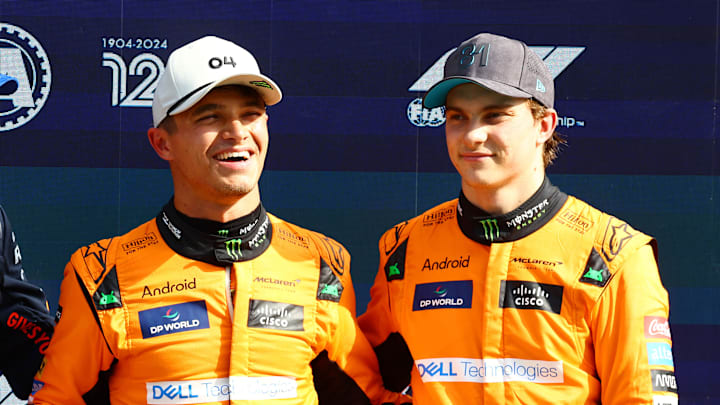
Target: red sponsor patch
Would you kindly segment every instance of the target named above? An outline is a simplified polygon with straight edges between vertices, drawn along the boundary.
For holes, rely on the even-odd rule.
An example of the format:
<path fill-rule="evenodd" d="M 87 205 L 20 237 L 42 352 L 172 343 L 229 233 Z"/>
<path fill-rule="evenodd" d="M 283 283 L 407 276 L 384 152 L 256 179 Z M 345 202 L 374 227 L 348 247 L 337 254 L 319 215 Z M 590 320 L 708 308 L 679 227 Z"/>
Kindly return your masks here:
<path fill-rule="evenodd" d="M 51 336 L 43 330 L 43 328 L 16 312 L 12 312 L 7 319 L 7 326 L 11 328 L 19 331 L 36 345 L 40 354 L 45 354 L 45 351 L 48 347 Z"/>
<path fill-rule="evenodd" d="M 669 324 L 668 319 L 663 317 L 649 316 L 644 317 L 644 331 L 646 338 L 655 338 L 666 339 L 671 340 L 671 336 Z"/>

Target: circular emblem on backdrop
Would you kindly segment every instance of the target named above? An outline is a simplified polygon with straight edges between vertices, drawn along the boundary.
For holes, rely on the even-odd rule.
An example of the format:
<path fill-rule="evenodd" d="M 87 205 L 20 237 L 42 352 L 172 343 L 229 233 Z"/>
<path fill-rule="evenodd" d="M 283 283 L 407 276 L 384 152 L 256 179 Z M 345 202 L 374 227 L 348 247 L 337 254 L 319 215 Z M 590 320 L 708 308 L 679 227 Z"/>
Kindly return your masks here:
<path fill-rule="evenodd" d="M 0 131 L 10 131 L 23 125 L 32 119 L 43 107 L 48 97 L 51 84 L 51 71 L 48 57 L 39 42 L 29 33 L 21 28 L 4 22 L 0 22 Z"/>
<path fill-rule="evenodd" d="M 423 107 L 421 98 L 417 98 L 412 101 L 409 104 L 406 111 L 408 120 L 416 126 L 421 127 L 429 126 L 430 127 L 436 127 L 441 125 L 445 122 L 445 118 L 444 114 L 445 110 L 444 106 L 428 109 Z"/>

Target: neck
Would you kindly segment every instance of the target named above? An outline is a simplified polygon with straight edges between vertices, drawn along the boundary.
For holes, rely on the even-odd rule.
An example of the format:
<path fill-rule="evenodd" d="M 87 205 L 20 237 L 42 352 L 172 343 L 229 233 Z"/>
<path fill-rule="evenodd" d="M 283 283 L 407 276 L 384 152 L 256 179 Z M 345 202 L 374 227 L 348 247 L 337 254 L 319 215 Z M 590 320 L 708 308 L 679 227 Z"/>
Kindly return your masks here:
<path fill-rule="evenodd" d="M 491 185 L 485 186 L 472 185 L 462 181 L 462 191 L 468 201 L 477 207 L 492 215 L 503 215 L 516 209 L 523 203 L 529 199 L 541 186 L 545 178 L 544 170 L 535 170 L 532 175 L 522 180 L 515 180 L 506 185 L 498 186 Z"/>
<path fill-rule="evenodd" d="M 158 229 L 163 239 L 176 253 L 189 258 L 222 267 L 237 262 L 250 260 L 260 255 L 269 247 L 272 237 L 272 227 L 269 216 L 260 204 L 251 213 L 228 222 L 221 223 L 216 221 L 190 217 L 177 211 L 172 199 L 161 211 L 156 218 Z"/>
<path fill-rule="evenodd" d="M 568 196 L 552 185 L 546 178 L 537 191 L 524 202 L 514 210 L 500 215 L 494 215 L 471 203 L 462 192 L 459 197 L 457 206 L 458 214 L 458 224 L 463 233 L 470 239 L 483 244 L 514 241 L 522 238 L 542 227 L 556 215 L 562 207 Z"/>
<path fill-rule="evenodd" d="M 227 196 L 223 198 L 215 199 L 211 200 L 202 198 L 196 195 L 176 191 L 174 198 L 174 205 L 177 210 L 188 217 L 211 220 L 216 222 L 225 223 L 247 215 L 257 208 L 260 203 L 259 189 L 256 187 L 248 193 L 241 196 Z"/>

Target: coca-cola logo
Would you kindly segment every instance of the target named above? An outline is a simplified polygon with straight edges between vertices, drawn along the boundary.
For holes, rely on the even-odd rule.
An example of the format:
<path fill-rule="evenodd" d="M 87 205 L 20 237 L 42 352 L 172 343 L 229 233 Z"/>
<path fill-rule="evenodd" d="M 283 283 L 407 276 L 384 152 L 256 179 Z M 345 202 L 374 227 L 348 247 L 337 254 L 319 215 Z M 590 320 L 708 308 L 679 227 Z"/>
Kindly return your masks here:
<path fill-rule="evenodd" d="M 671 339 L 670 329 L 668 319 L 663 317 L 647 316 L 644 318 L 645 330 L 645 337 L 650 338 L 658 338 Z"/>

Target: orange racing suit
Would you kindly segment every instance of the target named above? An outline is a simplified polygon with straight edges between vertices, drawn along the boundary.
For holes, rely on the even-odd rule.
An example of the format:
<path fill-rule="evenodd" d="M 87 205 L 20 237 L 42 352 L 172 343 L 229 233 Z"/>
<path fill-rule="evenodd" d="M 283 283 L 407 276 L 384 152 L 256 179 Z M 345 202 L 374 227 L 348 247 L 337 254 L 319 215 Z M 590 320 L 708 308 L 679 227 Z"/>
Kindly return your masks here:
<path fill-rule="evenodd" d="M 677 404 L 677 387 L 675 381 L 668 316 L 668 297 L 659 277 L 652 238 L 632 229 L 629 225 L 559 191 L 546 180 L 540 190 L 517 210 L 497 218 L 487 215 L 461 195 L 387 231 L 379 241 L 380 263 L 367 312 L 358 321 L 376 351 L 386 387 L 400 391 L 411 382 L 414 404 L 532 404 L 549 403 L 592 404 Z"/>
<path fill-rule="evenodd" d="M 319 399 L 340 396 L 349 403 L 376 403 L 399 396 L 383 389 L 374 352 L 354 320 L 355 298 L 349 272 L 350 255 L 340 244 L 325 236 L 288 223 L 266 213 L 261 205 L 249 216 L 224 224 L 185 217 L 168 203 L 158 217 L 119 237 L 99 241 L 75 251 L 65 271 L 60 300 L 62 315 L 47 353 L 46 364 L 36 377 L 41 388 L 34 396 L 34 404 L 197 404 L 317 404 Z"/>

